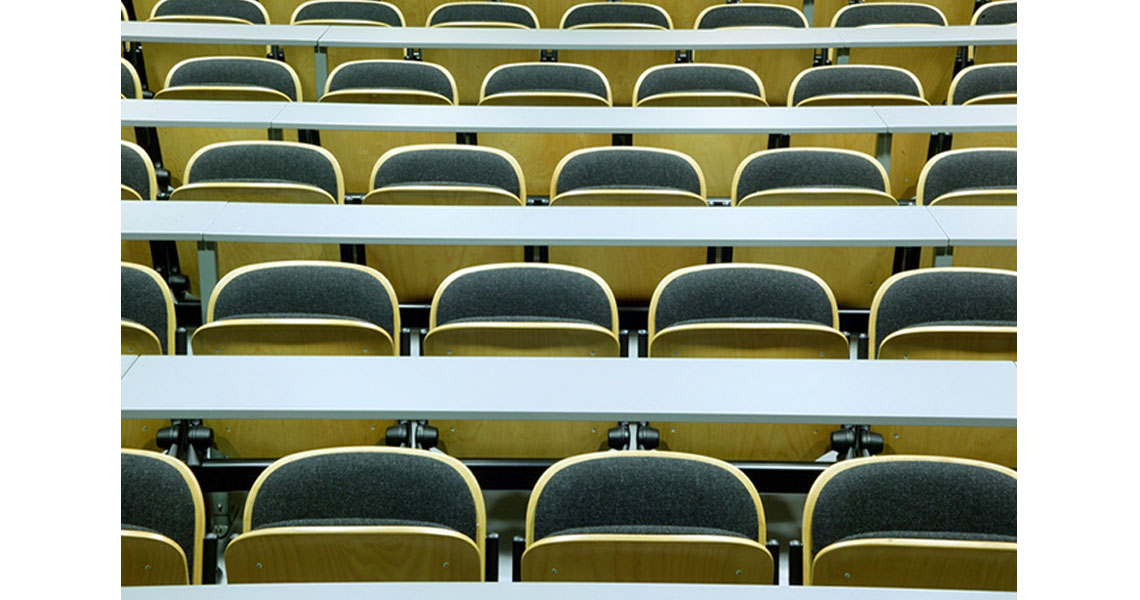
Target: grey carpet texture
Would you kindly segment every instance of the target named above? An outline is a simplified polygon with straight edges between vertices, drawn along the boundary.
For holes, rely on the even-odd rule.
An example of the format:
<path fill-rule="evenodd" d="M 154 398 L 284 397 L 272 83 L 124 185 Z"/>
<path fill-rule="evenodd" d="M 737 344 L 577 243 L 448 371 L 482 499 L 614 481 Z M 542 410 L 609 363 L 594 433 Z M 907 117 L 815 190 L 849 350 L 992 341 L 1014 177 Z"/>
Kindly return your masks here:
<path fill-rule="evenodd" d="M 256 3 L 242 0 L 169 0 L 160 6 L 156 6 L 155 16 L 222 16 L 242 19 L 254 24 L 268 24 L 263 13 L 257 8 Z M 140 16 L 140 20 L 146 18 Z"/>
<path fill-rule="evenodd" d="M 879 345 L 893 332 L 911 327 L 942 325 L 1017 326 L 1017 277 L 1011 274 L 964 271 L 925 271 L 899 280 L 892 284 L 881 298 L 878 308 L 875 331 L 876 340 Z"/>
<path fill-rule="evenodd" d="M 698 194 L 702 193 L 699 174 L 692 164 L 677 155 L 632 147 L 627 149 L 597 151 L 580 154 L 564 164 L 556 183 L 556 194 L 563 194 L 574 190 L 593 189 L 621 189 L 676 190 Z"/>
<path fill-rule="evenodd" d="M 642 80 L 637 91 L 637 99 L 641 100 L 658 94 L 704 92 L 737 92 L 761 97 L 762 93 L 756 79 L 737 69 L 711 65 L 677 66 L 653 71 Z"/>
<path fill-rule="evenodd" d="M 833 327 L 832 301 L 819 283 L 801 274 L 782 270 L 749 267 L 704 269 L 687 273 L 671 280 L 658 298 L 654 327 L 659 332 L 665 328 L 682 324 L 724 322 L 747 323 L 810 323 Z"/>
<path fill-rule="evenodd" d="M 768 190 L 796 188 L 850 188 L 886 191 L 886 180 L 873 158 L 840 152 L 787 150 L 762 154 L 749 161 L 741 171 L 736 190 L 736 197 L 738 201 L 752 194 Z"/>
<path fill-rule="evenodd" d="M 1017 188 L 1017 150 L 1012 148 L 1007 150 L 986 150 L 982 149 L 944 156 L 927 171 L 922 192 L 924 202 L 928 204 L 939 197 L 949 193 L 967 190 L 996 190 Z"/>
<path fill-rule="evenodd" d="M 192 568 L 194 552 L 196 514 L 191 491 L 181 473 L 159 459 L 137 455 L 121 453 L 121 523 L 124 529 L 139 531 L 156 532 L 171 539 L 183 549 L 188 563 L 188 569 Z"/>
<path fill-rule="evenodd" d="M 438 67 L 413 61 L 395 62 L 366 62 L 346 65 L 337 70 L 328 82 L 328 92 L 357 89 L 402 89 L 434 92 L 454 101 L 453 83 Z"/>
<path fill-rule="evenodd" d="M 436 312 L 437 327 L 461 320 L 464 322 L 513 320 L 551 322 L 556 321 L 593 323 L 609 330 L 613 326 L 610 299 L 596 281 L 582 274 L 561 269 L 538 267 L 503 267 L 468 273 L 450 282 L 438 301 Z"/>
<path fill-rule="evenodd" d="M 298 100 L 299 86 L 288 66 L 284 62 L 235 57 L 231 58 L 214 57 L 203 60 L 197 60 L 178 66 L 170 76 L 168 87 L 193 86 L 245 86 L 266 88 L 282 92 L 293 101 Z"/>
<path fill-rule="evenodd" d="M 339 197 L 340 191 L 337 182 L 335 165 L 323 154 L 317 150 L 284 143 L 280 144 L 252 143 L 219 146 L 199 155 L 193 165 L 186 183 L 248 182 L 257 183 L 287 183 L 309 185 L 323 189 L 335 198 Z"/>
<path fill-rule="evenodd" d="M 697 27 L 699 29 L 712 29 L 728 27 L 779 27 L 802 28 L 806 26 L 801 14 L 791 7 L 757 4 L 733 4 L 719 6 L 705 13 Z"/>
<path fill-rule="evenodd" d="M 162 288 L 146 273 L 134 268 L 123 266 L 121 270 L 121 318 L 140 324 L 154 333 L 158 338 L 164 353 L 168 347 L 167 332 L 169 321 L 174 316 L 168 314 L 166 302 Z"/>
<path fill-rule="evenodd" d="M 463 149 L 425 149 L 403 152 L 387 159 L 376 173 L 372 189 L 379 189 L 391 186 L 420 185 L 441 185 L 485 187 L 505 190 L 518 197 L 521 187 L 518 174 L 512 164 L 504 157 L 492 152 L 467 146 Z"/>

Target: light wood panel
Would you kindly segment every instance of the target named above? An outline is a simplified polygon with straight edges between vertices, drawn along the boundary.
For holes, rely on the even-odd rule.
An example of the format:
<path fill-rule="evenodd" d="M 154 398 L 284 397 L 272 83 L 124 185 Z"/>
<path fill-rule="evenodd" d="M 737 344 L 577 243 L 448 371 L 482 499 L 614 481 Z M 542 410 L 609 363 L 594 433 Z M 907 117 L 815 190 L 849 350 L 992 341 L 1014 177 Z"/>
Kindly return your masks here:
<path fill-rule="evenodd" d="M 258 0 L 264 7 L 269 15 L 270 24 L 290 24 L 292 15 L 297 8 L 308 0 Z"/>
<path fill-rule="evenodd" d="M 522 581 L 625 582 L 751 584 L 772 584 L 773 560 L 765 547 L 756 541 L 724 536 L 636 535 L 592 534 L 559 536 L 539 540 L 527 548 L 522 559 Z"/>
<path fill-rule="evenodd" d="M 922 0 L 921 3 L 934 6 L 943 12 L 949 25 L 969 25 L 974 11 L 975 0 Z M 818 27 L 830 27 L 835 14 L 841 9 L 849 4 L 849 0 L 815 0 L 813 26 Z M 883 2 L 897 2 L 903 0 L 864 0 L 868 3 Z"/>
<path fill-rule="evenodd" d="M 959 427 L 900 426 L 873 426 L 872 430 L 883 435 L 885 444 L 884 454 L 946 456 L 979 460 L 1017 469 L 1017 428 Z"/>
<path fill-rule="evenodd" d="M 979 46 L 970 48 L 970 54 L 974 64 L 987 64 L 998 63 L 1017 62 L 1017 45 L 1009 46 Z"/>
<path fill-rule="evenodd" d="M 959 132 L 953 134 L 952 138 L 951 149 L 958 149 L 992 147 L 1006 147 L 1017 148 L 1017 132 Z"/>
<path fill-rule="evenodd" d="M 816 555 L 810 575 L 805 572 L 805 584 L 862 587 L 886 587 L 1017 591 L 1017 552 L 1015 543 L 942 541 L 889 539 L 881 540 L 869 539 L 838 543 L 824 548 Z"/>
<path fill-rule="evenodd" d="M 878 288 L 892 275 L 895 249 L 891 248 L 786 247 L 782 248 L 733 248 L 733 263 L 760 263 L 792 266 L 807 270 L 821 277 L 832 290 L 840 308 L 869 308 Z"/>
<path fill-rule="evenodd" d="M 386 429 L 396 424 L 395 420 L 272 420 L 223 419 L 203 421 L 204 425 L 213 429 L 216 447 L 224 454 L 232 458 L 279 458 L 293 453 L 324 448 L 355 446 L 372 446 L 384 444 Z"/>
<path fill-rule="evenodd" d="M 125 321 L 121 321 L 121 355 L 160 355 L 164 354 L 157 335 L 145 327 L 137 323 Z"/>
<path fill-rule="evenodd" d="M 514 3 L 523 5 L 532 9 L 535 13 L 538 19 L 540 28 L 559 29 L 562 17 L 568 9 L 576 5 L 592 1 L 593 0 L 509 0 Z"/>
<path fill-rule="evenodd" d="M 386 581 L 483 581 L 483 559 L 475 542 L 460 533 L 440 528 L 420 527 L 298 527 L 261 529 L 243 534 L 228 544 L 225 555 L 227 578 L 230 583 L 276 583 Z"/>
<path fill-rule="evenodd" d="M 447 49 L 427 48 L 422 50 L 423 61 L 441 65 L 451 73 L 455 79 L 459 103 L 465 105 L 474 105 L 479 103 L 483 82 L 489 72 L 496 67 L 507 64 L 539 61 L 541 57 L 541 50 L 465 49 Z"/>
<path fill-rule="evenodd" d="M 135 13 L 135 19 L 138 21 L 144 21 L 148 19 L 154 7 L 160 0 L 128 0 L 133 5 Z"/>
<path fill-rule="evenodd" d="M 707 247 L 663 248 L 573 246 L 551 246 L 548 251 L 549 263 L 566 264 L 581 267 L 597 273 L 609 284 L 618 302 L 648 304 L 659 282 L 670 273 L 681 268 L 708 263 Z"/>
<path fill-rule="evenodd" d="M 121 530 L 121 586 L 146 586 L 189 585 L 187 561 L 183 550 L 171 539 L 161 535 L 141 531 Z"/>
<path fill-rule="evenodd" d="M 1017 247 L 984 247 L 960 246 L 954 248 L 953 261 L 954 266 L 960 266 L 1003 269 L 1017 271 Z M 932 201 L 930 206 L 1016 206 L 1017 190 L 966 190 L 945 195 Z M 935 258 L 933 248 L 922 248 L 921 263 L 925 267 L 933 267 Z"/>
<path fill-rule="evenodd" d="M 441 326 L 430 330 L 423 343 L 423 355 L 430 356 L 601 356 L 615 357 L 620 355 L 619 341 L 613 331 L 592 325 L 548 323 L 506 323 L 467 323 Z"/>
<path fill-rule="evenodd" d="M 327 73 L 332 73 L 336 67 L 347 62 L 361 60 L 388 59 L 403 59 L 405 55 L 405 48 L 343 48 L 329 47 L 327 51 Z M 285 52 L 286 62 L 296 71 L 301 81 L 304 100 L 309 101 L 314 101 L 318 99 L 316 88 L 314 57 L 313 49 L 306 47 L 286 47 Z M 353 23 L 355 27 L 361 23 Z M 381 25 L 379 29 L 385 29 Z"/>
<path fill-rule="evenodd" d="M 440 447 L 449 455 L 462 458 L 535 458 L 556 459 L 608 449 L 608 430 L 617 424 L 613 422 L 569 422 L 434 420 L 429 424 L 439 429 Z"/>
<path fill-rule="evenodd" d="M 160 451 L 156 442 L 155 437 L 159 429 L 170 425 L 170 419 L 129 420 L 124 418 L 121 422 L 121 448 Z"/>
<path fill-rule="evenodd" d="M 398 354 L 391 335 L 376 325 L 348 320 L 324 319 L 236 319 L 207 323 L 195 331 L 191 343 L 194 355 L 363 356 L 389 356 Z"/>
<path fill-rule="evenodd" d="M 523 169 L 528 189 L 534 195 L 544 195 L 549 191 L 554 170 L 561 159 L 575 150 L 612 145 L 612 134 L 530 134 L 508 133 L 478 133 L 479 145 L 503 150 L 515 157 Z"/>
<path fill-rule="evenodd" d="M 795 49 L 793 50 L 763 50 L 753 51 L 731 50 L 701 50 L 693 52 L 693 62 L 700 63 L 738 65 L 749 69 L 757 73 L 764 85 L 766 99 L 770 106 L 787 106 L 788 92 L 792 82 L 800 72 L 812 67 L 815 53 L 814 49 Z M 757 35 L 763 35 L 764 28 L 756 28 Z"/>
<path fill-rule="evenodd" d="M 953 76 L 958 47 L 913 47 L 911 48 L 852 48 L 849 52 L 849 64 L 893 66 L 903 68 L 913 73 L 921 82 L 925 98 L 933 105 L 941 105 L 945 100 Z M 834 49 L 832 51 L 832 63 L 836 62 Z"/>
<path fill-rule="evenodd" d="M 930 134 L 894 134 L 892 138 L 892 149 L 890 157 L 890 178 L 891 190 L 896 198 L 902 199 L 916 197 L 918 179 L 929 153 Z M 811 147 L 842 148 L 862 152 L 871 156 L 876 156 L 876 144 L 877 136 L 873 134 L 805 134 L 790 136 L 790 147 Z M 850 105 L 866 105 L 866 101 L 856 101 Z M 829 101 L 826 105 L 841 105 Z"/>
<path fill-rule="evenodd" d="M 121 261 L 142 265 L 153 268 L 153 258 L 150 250 L 150 246 L 149 242 L 141 241 L 121 241 Z"/>
<path fill-rule="evenodd" d="M 633 145 L 675 150 L 691 156 L 699 165 L 706 181 L 708 197 L 729 197 L 736 169 L 744 159 L 757 152 L 768 149 L 768 135 L 736 135 L 702 134 L 681 135 L 665 134 L 638 134 L 633 136 Z"/>
<path fill-rule="evenodd" d="M 879 345 L 877 354 L 872 350 L 872 357 L 882 359 L 937 360 L 1017 360 L 1017 336 L 1016 327 L 937 326 L 933 327 L 917 327 L 894 332 L 880 343 L 871 340 Z"/>
<path fill-rule="evenodd" d="M 830 451 L 830 433 L 838 428 L 833 425 L 778 425 L 766 424 L 653 422 L 649 424 L 659 430 L 662 449 L 708 456 L 724 460 L 756 460 L 802 462 L 812 462 Z"/>
<path fill-rule="evenodd" d="M 643 72 L 654 66 L 676 63 L 675 51 L 609 51 L 574 50 L 558 52 L 558 62 L 593 66 L 604 73 L 611 86 L 612 100 L 614 106 L 632 106 L 634 87 Z M 615 29 L 611 31 L 613 36 L 620 36 L 623 31 Z"/>
<path fill-rule="evenodd" d="M 649 357 L 722 358 L 830 358 L 849 359 L 850 347 L 848 340 L 838 331 L 830 327 L 805 325 L 739 323 L 735 324 L 708 324 L 686 325 L 667 328 L 656 334 L 650 341 Z"/>

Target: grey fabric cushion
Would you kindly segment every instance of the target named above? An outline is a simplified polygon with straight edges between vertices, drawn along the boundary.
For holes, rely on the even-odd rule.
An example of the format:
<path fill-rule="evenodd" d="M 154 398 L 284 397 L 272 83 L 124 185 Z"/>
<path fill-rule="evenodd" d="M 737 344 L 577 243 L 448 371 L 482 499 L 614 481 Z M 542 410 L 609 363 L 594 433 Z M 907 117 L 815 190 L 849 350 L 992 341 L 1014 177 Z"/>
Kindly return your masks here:
<path fill-rule="evenodd" d="M 562 28 L 571 28 L 576 26 L 598 24 L 645 24 L 658 26 L 667 29 L 671 27 L 669 20 L 663 12 L 655 7 L 642 4 L 611 3 L 580 5 L 570 8 L 563 17 Z"/>
<path fill-rule="evenodd" d="M 857 27 L 871 25 L 906 24 L 925 24 L 942 26 L 946 25 L 944 16 L 936 9 L 928 5 L 920 4 L 859 4 L 845 10 L 839 15 L 834 27 Z"/>
<path fill-rule="evenodd" d="M 972 99 L 993 94 L 1017 94 L 1017 65 L 986 65 L 982 67 L 973 68 L 960 78 L 954 89 L 953 104 L 960 105 Z"/>
<path fill-rule="evenodd" d="M 490 187 L 505 190 L 518 197 L 521 186 L 518 174 L 512 164 L 505 158 L 493 152 L 475 149 L 426 149 L 403 152 L 387 159 L 377 172 L 373 188 L 378 189 L 390 186 L 419 185 L 444 185 Z"/>
<path fill-rule="evenodd" d="M 192 567 L 194 554 L 196 513 L 192 493 L 181 473 L 160 459 L 125 453 L 121 453 L 121 523 L 124 529 L 158 533 L 171 539 L 182 548 L 187 559 L 188 572 Z"/>
<path fill-rule="evenodd" d="M 433 522 L 397 519 L 332 517 L 330 518 L 313 518 L 293 519 L 276 522 L 263 523 L 259 528 L 286 527 L 325 527 L 330 526 L 363 527 L 391 526 L 398 527 L 433 527 L 449 529 L 453 529 Z"/>
<path fill-rule="evenodd" d="M 881 539 L 888 538 L 971 541 L 1002 542 L 1016 542 L 1016 535 L 1007 535 L 984 533 L 948 531 L 912 531 L 889 530 L 885 531 L 871 531 L 849 536 L 836 540 L 836 543 L 865 539 Z"/>
<path fill-rule="evenodd" d="M 463 476 L 453 467 L 435 458 L 393 453 L 346 452 L 317 455 L 289 462 L 274 470 L 263 482 L 252 502 L 251 529 L 255 530 L 293 521 L 356 524 L 373 523 L 377 521 L 425 523 L 459 532 L 477 541 L 478 516 L 474 498 Z"/>
<path fill-rule="evenodd" d="M 513 66 L 496 71 L 485 84 L 485 96 L 502 93 L 515 92 L 574 92 L 590 94 L 609 100 L 608 89 L 602 77 L 595 71 L 576 65 L 549 63 L 547 64 L 528 64 Z"/>
<path fill-rule="evenodd" d="M 366 62 L 346 65 L 338 69 L 328 81 L 328 92 L 357 89 L 402 89 L 434 92 L 454 101 L 453 83 L 438 67 L 414 61 L 402 62 Z"/>
<path fill-rule="evenodd" d="M 1017 277 L 1011 274 L 965 271 L 921 271 L 914 275 L 898 280 L 889 287 L 879 301 L 875 332 L 877 344 L 881 344 L 891 333 L 905 328 L 933 324 L 954 325 L 1017 326 Z"/>
<path fill-rule="evenodd" d="M 537 267 L 503 267 L 470 272 L 451 281 L 439 299 L 436 309 L 437 327 L 461 320 L 474 321 L 498 321 L 505 320 L 587 322 L 609 329 L 613 328 L 610 298 L 595 280 L 577 272 L 535 266 Z"/>
<path fill-rule="evenodd" d="M 969 465 L 923 461 L 872 462 L 837 473 L 821 490 L 811 515 L 812 556 L 827 546 L 845 539 L 864 539 L 875 535 L 888 534 L 892 537 L 927 539 L 933 537 L 954 536 L 943 539 L 975 539 L 992 541 L 994 536 L 1013 541 L 1017 537 L 1017 479 L 988 468 Z"/>
<path fill-rule="evenodd" d="M 758 4 L 732 4 L 718 6 L 704 14 L 696 28 L 701 29 L 712 29 L 728 27 L 781 27 L 802 28 L 806 27 L 805 23 L 798 12 L 790 7 Z"/>
<path fill-rule="evenodd" d="M 1015 148 L 1007 150 L 977 150 L 943 156 L 927 171 L 922 192 L 924 202 L 928 204 L 943 195 L 953 192 L 966 190 L 999 189 L 1017 189 L 1017 152 Z"/>
<path fill-rule="evenodd" d="M 121 270 L 121 318 L 137 323 L 155 333 L 164 352 L 168 347 L 167 333 L 169 322 L 173 315 L 168 314 L 165 296 L 161 287 L 146 273 L 135 268 L 123 266 Z"/>
<path fill-rule="evenodd" d="M 787 150 L 762 154 L 748 162 L 741 171 L 736 190 L 738 202 L 753 193 L 768 190 L 805 187 L 838 188 L 860 188 L 886 192 L 886 183 L 882 173 L 872 159 L 841 152 Z"/>
<path fill-rule="evenodd" d="M 168 87 L 191 86 L 246 86 L 268 88 L 285 94 L 290 100 L 297 101 L 299 93 L 298 84 L 288 66 L 283 62 L 248 58 L 232 58 L 214 57 L 185 63 L 178 66 L 170 76 Z"/>
<path fill-rule="evenodd" d="M 137 90 L 133 70 L 125 63 L 121 62 L 121 94 L 129 99 L 137 99 Z"/>
<path fill-rule="evenodd" d="M 602 189 L 678 190 L 701 195 L 700 176 L 692 164 L 678 155 L 631 147 L 622 149 L 604 150 L 580 154 L 563 164 L 557 180 L 556 194 L 563 194 L 573 190 Z"/>
<path fill-rule="evenodd" d="M 703 269 L 687 273 L 671 280 L 658 298 L 654 327 L 657 331 L 688 322 L 768 322 L 809 323 L 833 327 L 832 302 L 824 288 L 817 282 L 802 274 L 776 269 L 765 269 L 749 267 Z"/>
<path fill-rule="evenodd" d="M 526 10 L 519 6 L 500 3 L 489 2 L 485 3 L 465 3 L 448 6 L 442 6 L 432 15 L 428 26 L 436 26 L 451 23 L 476 22 L 499 23 L 513 23 L 529 28 L 537 28 L 537 24 L 531 12 Z"/>
<path fill-rule="evenodd" d="M 379 326 L 394 336 L 399 333 L 393 331 L 395 309 L 383 284 L 369 273 L 331 263 L 327 265 L 296 265 L 257 269 L 235 277 L 216 294 L 214 320 L 233 318 L 255 318 L 259 315 L 273 315 L 298 318 L 340 318 L 355 319 Z"/>
<path fill-rule="evenodd" d="M 121 147 L 121 184 L 135 190 L 144 200 L 151 199 L 150 179 L 148 165 L 146 159 L 139 155 L 136 150 L 123 143 Z"/>
<path fill-rule="evenodd" d="M 637 92 L 639 101 L 660 94 L 702 92 L 736 92 L 762 97 L 762 92 L 756 79 L 739 69 L 713 65 L 698 65 L 696 66 L 678 66 L 654 70 L 642 79 Z"/>
<path fill-rule="evenodd" d="M 186 183 L 232 182 L 288 183 L 309 185 L 323 189 L 335 198 L 340 196 L 335 166 L 328 157 L 317 150 L 290 144 L 252 143 L 217 146 L 198 156 L 193 165 Z"/>
<path fill-rule="evenodd" d="M 710 535 L 736 537 L 748 539 L 745 535 L 738 532 L 708 527 L 699 527 L 648 525 L 604 525 L 600 526 L 572 528 L 549 533 L 547 537 L 552 537 L 570 535 L 597 534 L 665 535 Z"/>
<path fill-rule="evenodd" d="M 268 24 L 263 13 L 257 8 L 256 3 L 242 0 L 169 0 L 160 6 L 156 6 L 155 17 L 172 16 L 222 16 L 242 19 L 254 24 Z"/>
<path fill-rule="evenodd" d="M 327 0 L 305 6 L 293 16 L 293 21 L 297 23 L 315 20 L 342 20 L 363 21 L 380 23 L 395 27 L 403 26 L 401 15 L 389 5 L 379 2 L 347 2 L 332 0 Z"/>
<path fill-rule="evenodd" d="M 830 67 L 813 68 L 803 75 L 796 86 L 792 105 L 797 105 L 807 99 L 819 96 L 842 94 L 847 95 L 855 94 L 872 95 L 894 94 L 920 97 L 919 88 L 914 78 L 901 71 L 875 66 L 844 66 L 840 68 Z"/>
<path fill-rule="evenodd" d="M 1017 24 L 1017 6 L 1016 2 L 1009 2 L 1007 3 L 995 4 L 987 5 L 978 16 L 976 25 L 992 25 Z"/>
<path fill-rule="evenodd" d="M 648 528 L 664 527 L 710 529 L 759 541 L 759 524 L 756 505 L 746 486 L 729 471 L 713 464 L 692 460 L 645 456 L 625 456 L 615 453 L 604 458 L 585 461 L 562 468 L 549 480 L 541 491 L 534 509 L 534 539 L 539 540 L 561 532 L 586 529 L 591 533 L 626 533 L 629 527 Z"/>

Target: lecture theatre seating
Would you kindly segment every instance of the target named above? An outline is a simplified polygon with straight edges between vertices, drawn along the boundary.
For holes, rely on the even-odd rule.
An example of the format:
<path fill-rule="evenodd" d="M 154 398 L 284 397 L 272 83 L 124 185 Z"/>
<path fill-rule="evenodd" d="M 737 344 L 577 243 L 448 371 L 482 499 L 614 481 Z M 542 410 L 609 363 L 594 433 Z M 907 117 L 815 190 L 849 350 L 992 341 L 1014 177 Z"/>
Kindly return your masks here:
<path fill-rule="evenodd" d="M 995 2 L 988 2 L 977 9 L 971 21 L 971 25 L 1008 25 L 1017 23 L 1017 0 L 1002 0 Z M 982 46 L 980 47 L 968 47 L 968 60 L 974 64 L 982 64 L 1012 62 L 1017 62 L 1017 51 L 1016 46 Z"/>
<path fill-rule="evenodd" d="M 947 104 L 962 106 L 1017 103 L 1017 63 L 993 63 L 968 67 L 957 74 L 951 85 Z M 1016 132 L 960 132 L 953 135 L 952 148 L 956 149 L 993 146 L 1016 147 L 1017 136 Z"/>
<path fill-rule="evenodd" d="M 206 524 L 205 505 L 197 480 L 187 465 L 176 458 L 155 452 L 121 449 L 121 586 L 152 586 L 198 584 L 202 582 L 203 546 Z"/>
<path fill-rule="evenodd" d="M 166 283 L 154 270 L 144 265 L 122 262 L 121 269 L 121 330 L 122 354 L 142 355 L 147 354 L 174 354 L 176 321 L 173 296 Z"/>
<path fill-rule="evenodd" d="M 157 184 L 155 168 L 149 156 L 143 148 L 129 141 L 123 140 L 121 144 L 121 200 L 156 200 Z M 121 257 L 123 261 L 147 266 L 154 265 L 149 242 L 143 241 L 122 241 L 121 246 Z"/>

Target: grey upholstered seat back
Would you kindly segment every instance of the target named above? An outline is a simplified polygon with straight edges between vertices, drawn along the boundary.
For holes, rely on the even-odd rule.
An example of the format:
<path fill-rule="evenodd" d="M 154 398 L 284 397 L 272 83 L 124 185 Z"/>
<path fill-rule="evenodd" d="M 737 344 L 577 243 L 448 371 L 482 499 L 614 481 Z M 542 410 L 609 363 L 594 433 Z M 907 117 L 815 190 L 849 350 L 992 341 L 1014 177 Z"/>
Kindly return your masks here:
<path fill-rule="evenodd" d="M 557 174 L 556 195 L 578 190 L 590 190 L 625 189 L 682 191 L 703 195 L 700 176 L 695 166 L 678 154 L 634 147 L 628 148 L 596 150 L 577 154 L 561 165 L 561 171 Z"/>
<path fill-rule="evenodd" d="M 253 24 L 268 24 L 265 15 L 255 2 L 248 0 L 167 0 L 155 6 L 154 11 L 154 17 L 195 16 L 222 16 L 242 19 Z"/>
<path fill-rule="evenodd" d="M 871 3 L 851 5 L 835 15 L 834 27 L 857 27 L 873 25 L 918 24 L 941 26 L 947 25 L 945 18 L 938 9 L 928 5 L 915 3 L 896 3 L 878 4 Z"/>
<path fill-rule="evenodd" d="M 1017 2 L 1001 2 L 999 3 L 992 3 L 984 5 L 978 12 L 976 22 L 977 25 L 994 25 L 1017 24 Z"/>
<path fill-rule="evenodd" d="M 328 0 L 304 4 L 293 15 L 291 20 L 295 23 L 302 23 L 306 21 L 320 21 L 341 20 L 371 22 L 382 24 L 394 27 L 400 27 L 404 25 L 402 15 L 392 4 L 385 2 L 373 2 Z"/>
<path fill-rule="evenodd" d="M 692 65 L 677 65 L 650 70 L 640 81 L 636 92 L 638 101 L 661 94 L 675 93 L 732 92 L 753 95 L 761 98 L 764 94 L 758 79 L 742 69 L 718 65 L 690 64 Z"/>
<path fill-rule="evenodd" d="M 586 25 L 605 24 L 626 24 L 649 25 L 670 29 L 672 25 L 667 14 L 658 7 L 646 4 L 630 3 L 600 2 L 596 3 L 583 3 L 570 8 L 563 16 L 561 27 L 565 29 Z"/>
<path fill-rule="evenodd" d="M 538 24 L 530 11 L 521 6 L 508 3 L 486 2 L 461 2 L 439 7 L 430 17 L 429 26 L 438 26 L 453 23 L 509 23 L 519 25 L 528 28 L 537 28 Z"/>
<path fill-rule="evenodd" d="M 922 96 L 917 80 L 911 75 L 901 70 L 876 66 L 855 66 L 845 65 L 841 67 L 816 67 L 805 72 L 795 85 L 793 105 L 797 105 L 805 100 L 819 96 L 836 95 L 904 95 L 918 97 Z"/>
<path fill-rule="evenodd" d="M 225 143 L 213 146 L 197 156 L 192 165 L 186 183 L 268 183 L 309 185 L 323 189 L 335 198 L 341 198 L 341 192 L 337 176 L 337 167 L 328 156 L 315 147 L 309 148 L 289 143 L 252 142 L 248 143 Z"/>
<path fill-rule="evenodd" d="M 725 4 L 714 7 L 703 14 L 696 29 L 712 29 L 730 27 L 777 27 L 806 28 L 807 24 L 801 12 L 791 7 L 762 4 Z"/>
<path fill-rule="evenodd" d="M 156 335 L 164 353 L 169 347 L 168 333 L 170 321 L 174 316 L 168 313 L 168 308 L 164 291 L 160 284 L 145 271 L 135 267 L 121 266 L 121 319 L 133 322 L 145 327 Z"/>
<path fill-rule="evenodd" d="M 580 93 L 589 94 L 610 100 L 609 89 L 603 76 L 598 72 L 580 65 L 549 63 L 526 63 L 524 64 L 510 65 L 491 72 L 484 84 L 484 96 L 490 96 L 502 93 Z"/>
<path fill-rule="evenodd" d="M 818 149 L 792 150 L 761 153 L 748 160 L 740 170 L 736 188 L 737 202 L 752 194 L 768 190 L 795 188 L 818 188 L 867 189 L 886 192 L 887 183 L 883 172 L 872 157 L 853 153 Z"/>
<path fill-rule="evenodd" d="M 802 273 L 782 269 L 747 267 L 698 268 L 671 279 L 657 298 L 654 327 L 657 332 L 672 326 L 709 323 L 786 323 L 834 326 L 835 303 L 828 292 L 818 281 Z"/>
<path fill-rule="evenodd" d="M 952 103 L 960 106 L 970 100 L 984 96 L 998 94 L 1017 94 L 1017 64 L 994 64 L 974 67 L 964 71 L 956 78 L 953 94 Z"/>
<path fill-rule="evenodd" d="M 121 60 L 121 95 L 129 99 L 139 99 L 139 90 L 136 83 L 138 79 L 137 71 L 125 60 Z"/>
<path fill-rule="evenodd" d="M 921 194 L 924 203 L 929 204 L 941 196 L 954 192 L 968 190 L 1008 190 L 1017 188 L 1017 149 L 972 149 L 967 151 L 950 153 L 937 158 L 926 171 Z"/>
<path fill-rule="evenodd" d="M 121 528 L 127 530 L 154 532 L 170 538 L 182 548 L 187 559 L 188 569 L 193 563 L 195 540 L 195 529 L 197 514 L 194 502 L 194 496 L 186 480 L 179 471 L 159 458 L 130 453 L 121 452 Z"/>
<path fill-rule="evenodd" d="M 595 279 L 577 271 L 543 266 L 502 265 L 496 267 L 469 271 L 450 281 L 435 301 L 436 326 L 454 323 L 496 321 L 535 322 L 559 322 L 593 324 L 608 329 L 614 328 L 611 298 Z"/>
<path fill-rule="evenodd" d="M 238 318 L 324 318 L 360 320 L 378 326 L 394 336 L 395 310 L 386 286 L 370 272 L 333 263 L 275 264 L 271 263 L 236 275 L 217 290 L 213 300 L 213 320 Z"/>
<path fill-rule="evenodd" d="M 393 186 L 423 185 L 470 186 L 503 189 L 519 198 L 522 184 L 515 166 L 505 157 L 488 149 L 469 146 L 412 149 L 395 154 L 385 160 L 376 172 L 373 190 Z"/>
<path fill-rule="evenodd" d="M 872 538 L 906 538 L 1016 542 L 1017 481 L 1014 477 L 993 469 L 971 464 L 917 460 L 876 462 L 872 460 L 837 473 L 823 485 L 811 511 L 812 557 L 835 542 Z"/>
<path fill-rule="evenodd" d="M 437 93 L 455 102 L 454 84 L 441 67 L 416 61 L 360 61 L 345 64 L 336 69 L 328 81 L 328 92 L 357 89 L 402 89 Z"/>
<path fill-rule="evenodd" d="M 725 535 L 760 541 L 758 507 L 748 488 L 730 471 L 716 464 L 698 460 L 612 453 L 603 457 L 574 463 L 559 469 L 543 486 L 533 507 L 533 541 L 557 535 L 587 534 L 660 534 Z"/>
<path fill-rule="evenodd" d="M 121 184 L 136 191 L 143 200 L 152 199 L 152 193 L 150 179 L 154 168 L 145 154 L 140 155 L 135 148 L 125 142 L 121 144 Z"/>
<path fill-rule="evenodd" d="M 180 63 L 174 67 L 168 77 L 168 88 L 187 86 L 233 86 L 266 88 L 278 91 L 286 95 L 291 101 L 297 101 L 300 95 L 299 83 L 295 73 L 286 63 L 278 61 L 244 57 L 209 57 L 198 59 L 194 59 Z"/>
<path fill-rule="evenodd" d="M 875 318 L 875 339 L 879 345 L 893 332 L 910 327 L 945 325 L 1017 326 L 1017 276 L 1013 273 L 947 269 L 923 270 L 897 280 L 886 288 L 879 300 Z"/>
<path fill-rule="evenodd" d="M 448 463 L 431 457 L 392 452 L 327 452 L 290 460 L 276 467 L 262 480 L 253 497 L 250 524 L 251 530 L 273 527 L 334 526 L 379 526 L 383 525 L 440 527 L 456 531 L 477 541 L 478 513 L 469 485 L 461 473 Z"/>

